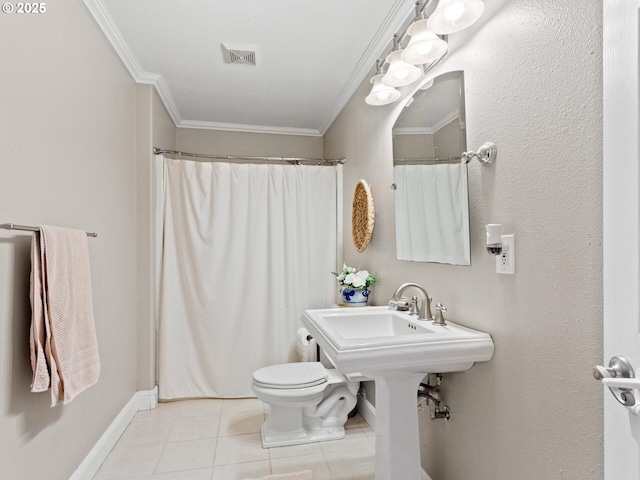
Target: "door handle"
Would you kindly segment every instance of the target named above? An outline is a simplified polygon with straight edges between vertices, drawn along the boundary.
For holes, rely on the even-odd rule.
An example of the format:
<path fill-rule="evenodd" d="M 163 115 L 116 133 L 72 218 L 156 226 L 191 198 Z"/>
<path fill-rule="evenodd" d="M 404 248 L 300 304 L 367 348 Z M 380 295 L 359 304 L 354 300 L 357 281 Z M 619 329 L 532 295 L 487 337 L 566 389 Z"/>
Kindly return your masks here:
<path fill-rule="evenodd" d="M 625 389 L 640 389 L 640 378 L 604 378 L 600 381 L 605 385 L 611 388 L 611 387 Z"/>
<path fill-rule="evenodd" d="M 630 362 L 624 356 L 613 356 L 609 363 L 609 367 L 599 366 L 595 366 L 593 370 L 593 375 L 595 379 L 600 381 L 609 388 L 614 397 L 624 406 L 631 407 L 635 405 L 635 398 L 632 391 L 634 389 L 640 389 L 640 379 L 636 379 L 634 370 Z"/>

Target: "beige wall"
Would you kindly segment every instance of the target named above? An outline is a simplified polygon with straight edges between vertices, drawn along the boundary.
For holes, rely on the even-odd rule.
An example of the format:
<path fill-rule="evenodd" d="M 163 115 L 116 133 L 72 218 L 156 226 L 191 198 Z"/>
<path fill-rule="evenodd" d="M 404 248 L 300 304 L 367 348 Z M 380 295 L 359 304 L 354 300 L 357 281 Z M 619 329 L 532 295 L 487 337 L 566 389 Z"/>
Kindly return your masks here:
<path fill-rule="evenodd" d="M 345 156 L 345 220 L 350 218 L 350 201 L 356 181 L 362 177 L 372 183 L 376 210 L 375 229 L 370 247 L 361 255 L 352 247 L 348 219 L 345 227 L 345 262 L 377 273 L 382 281 L 373 294 L 373 303 L 384 305 L 400 282 L 413 281 L 424 285 L 435 300 L 447 306 L 449 319 L 491 333 L 496 347 L 494 359 L 463 373 L 445 375 L 442 391 L 453 420 L 431 422 L 423 412 L 420 423 L 423 465 L 434 480 L 500 480 L 553 479 L 595 480 L 602 478 L 602 387 L 591 378 L 590 368 L 601 360 L 602 340 L 601 153 L 601 2 L 527 0 L 487 2 L 483 21 L 469 31 L 449 36 L 451 51 L 436 71 L 465 70 L 467 148 L 476 149 L 486 141 L 496 142 L 499 159 L 488 169 L 475 162 L 469 167 L 472 257 L 471 268 L 396 261 L 393 211 L 391 127 L 399 106 L 371 107 L 363 102 L 371 86 L 365 81 L 325 137 L 324 150 L 326 156 Z M 494 259 L 484 252 L 485 228 L 487 223 L 503 223 L 516 237 L 517 255 L 515 276 L 496 275 Z"/>
<path fill-rule="evenodd" d="M 156 280 L 156 225 L 154 213 L 156 207 L 153 147 L 174 149 L 176 145 L 176 128 L 154 88 L 148 85 L 136 85 L 136 158 L 137 252 L 137 277 L 138 281 L 137 304 L 137 390 L 152 390 L 156 384 L 156 319 L 157 315 Z"/>
<path fill-rule="evenodd" d="M 177 133 L 176 148 L 183 152 L 228 155 L 306 157 L 319 158 L 323 157 L 323 142 L 322 137 L 307 136 L 236 132 L 200 129 L 190 129 L 178 128 Z"/>
<path fill-rule="evenodd" d="M 44 15 L 0 15 L 0 56 L 2 63 L 0 78 L 0 221 L 31 225 L 48 224 L 79 228 L 99 233 L 89 240 L 94 308 L 102 371 L 99 382 L 67 405 L 50 408 L 49 393 L 32 394 L 29 390 L 31 375 L 28 350 L 30 245 L 31 235 L 26 232 L 0 231 L 0 454 L 0 477 L 14 480 L 65 479 L 70 476 L 136 390 L 136 211 L 136 174 L 135 163 L 136 121 L 136 85 L 80 1 L 64 0 L 51 4 Z"/>
<path fill-rule="evenodd" d="M 496 344 L 495 358 L 464 373 L 446 375 L 442 393 L 454 416 L 449 424 L 421 418 L 423 464 L 435 480 L 492 480 L 554 478 L 583 480 L 602 478 L 601 387 L 590 378 L 590 366 L 601 360 L 601 24 L 600 2 L 490 1 L 482 24 L 465 33 L 450 36 L 452 50 L 437 71 L 465 69 L 468 148 L 476 148 L 489 139 L 498 145 L 499 159 L 489 170 L 474 162 L 470 168 L 472 267 L 458 267 L 395 261 L 390 129 L 398 107 L 368 107 L 363 101 L 370 87 L 366 80 L 324 138 L 176 129 L 151 86 L 136 86 L 80 1 L 62 0 L 41 16 L 0 15 L 0 106 L 0 223 L 55 224 L 99 232 L 98 238 L 89 240 L 97 331 L 103 370 L 100 382 L 66 406 L 50 409 L 48 394 L 29 394 L 30 368 L 27 348 L 29 316 L 29 234 L 0 231 L 0 433 L 0 472 L 9 479 L 68 478 L 135 391 L 152 387 L 155 381 L 153 265 L 150 148 L 155 146 L 207 153 L 249 155 L 345 157 L 345 220 L 350 218 L 350 198 L 358 178 L 372 182 L 377 214 L 375 234 L 368 250 L 359 255 L 351 244 L 348 220 L 345 229 L 345 261 L 377 272 L 382 281 L 373 294 L 373 303 L 384 304 L 401 281 L 417 281 L 449 308 L 449 318 L 491 333 Z M 517 236 L 517 275 L 499 276 L 484 249 L 484 224 L 502 222 Z"/>

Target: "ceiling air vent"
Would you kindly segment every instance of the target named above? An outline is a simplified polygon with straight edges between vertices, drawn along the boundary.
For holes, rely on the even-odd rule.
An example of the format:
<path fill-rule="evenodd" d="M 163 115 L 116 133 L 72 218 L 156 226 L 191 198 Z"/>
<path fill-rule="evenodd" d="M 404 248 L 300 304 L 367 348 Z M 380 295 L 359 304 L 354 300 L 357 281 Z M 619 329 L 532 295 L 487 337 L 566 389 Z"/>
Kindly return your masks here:
<path fill-rule="evenodd" d="M 227 43 L 223 43 L 222 47 L 225 63 L 232 64 L 258 65 L 259 61 L 259 47 L 244 45 L 234 45 Z"/>

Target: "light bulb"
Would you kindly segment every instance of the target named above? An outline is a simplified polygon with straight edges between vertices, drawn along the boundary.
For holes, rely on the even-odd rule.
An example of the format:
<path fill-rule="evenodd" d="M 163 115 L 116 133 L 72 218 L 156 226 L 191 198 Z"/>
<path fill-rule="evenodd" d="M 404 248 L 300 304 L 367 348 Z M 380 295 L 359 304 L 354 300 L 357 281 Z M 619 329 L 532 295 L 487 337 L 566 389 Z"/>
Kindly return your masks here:
<path fill-rule="evenodd" d="M 439 35 L 446 35 L 460 31 L 474 23 L 482 14 L 484 10 L 484 4 L 482 0 L 440 0 L 436 9 L 428 20 L 429 29 Z"/>
<path fill-rule="evenodd" d="M 446 42 L 438 37 L 436 34 L 429 30 L 426 18 L 415 22 L 407 29 L 407 33 L 411 38 L 410 42 L 404 50 L 401 56 L 402 60 L 408 63 L 416 65 L 430 63 L 441 57 L 446 53 L 448 46 Z"/>
<path fill-rule="evenodd" d="M 379 74 L 371 78 L 370 82 L 373 84 L 372 90 L 365 100 L 367 104 L 377 106 L 389 104 L 397 100 L 401 95 L 399 91 L 392 87 L 383 84 L 382 81 L 384 74 Z"/>
<path fill-rule="evenodd" d="M 459 20 L 465 12 L 465 6 L 461 3 L 456 3 L 444 8 L 443 14 L 446 19 L 451 22 L 455 22 Z"/>
<path fill-rule="evenodd" d="M 402 50 L 395 50 L 387 56 L 386 61 L 389 65 L 387 72 L 382 79 L 382 83 L 388 86 L 397 87 L 408 85 L 418 79 L 422 74 L 422 70 L 402 60 Z"/>

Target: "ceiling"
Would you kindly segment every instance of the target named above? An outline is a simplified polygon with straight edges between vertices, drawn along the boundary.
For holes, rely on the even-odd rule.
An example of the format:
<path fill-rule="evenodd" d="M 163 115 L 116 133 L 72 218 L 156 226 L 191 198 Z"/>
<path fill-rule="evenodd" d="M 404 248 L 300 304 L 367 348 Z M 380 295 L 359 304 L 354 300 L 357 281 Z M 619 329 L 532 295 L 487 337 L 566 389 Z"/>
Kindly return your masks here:
<path fill-rule="evenodd" d="M 83 0 L 137 82 L 155 86 L 177 127 L 207 128 L 224 130 L 311 135 L 323 135 L 363 80 L 373 75 L 376 59 L 384 56 L 391 49 L 391 39 L 413 13 L 414 0 L 199 0 L 180 1 L 164 0 Z M 237 49 L 256 51 L 256 65 L 226 63 L 222 43 Z"/>

